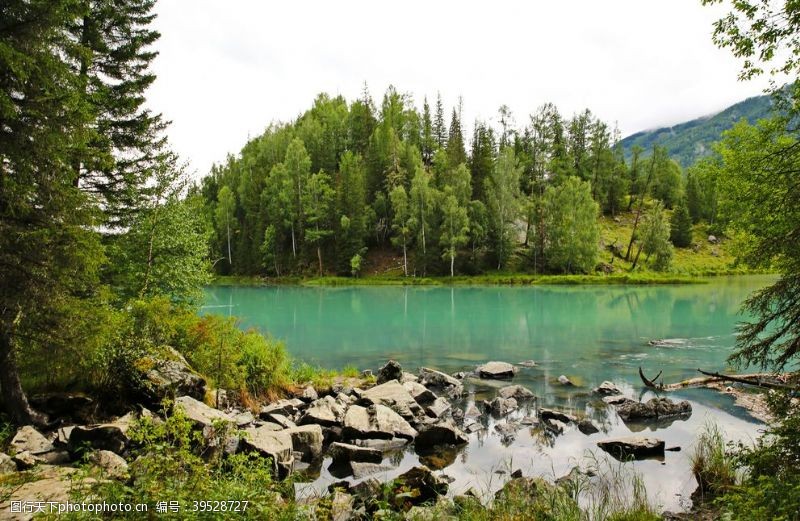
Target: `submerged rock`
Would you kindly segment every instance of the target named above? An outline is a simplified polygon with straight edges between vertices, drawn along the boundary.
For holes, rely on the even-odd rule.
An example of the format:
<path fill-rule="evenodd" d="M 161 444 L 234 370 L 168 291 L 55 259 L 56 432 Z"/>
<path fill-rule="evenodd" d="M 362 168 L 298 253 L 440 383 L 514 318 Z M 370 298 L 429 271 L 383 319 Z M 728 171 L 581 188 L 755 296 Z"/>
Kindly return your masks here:
<path fill-rule="evenodd" d="M 535 396 L 531 391 L 524 387 L 520 385 L 511 385 L 501 388 L 498 392 L 499 396 L 506 399 L 513 398 L 518 401 L 533 399 Z"/>
<path fill-rule="evenodd" d="M 576 416 L 570 414 L 565 412 L 559 411 L 552 409 L 545 408 L 541 408 L 539 411 L 539 418 L 543 420 L 555 419 L 564 423 L 569 423 L 576 422 L 577 420 Z"/>
<path fill-rule="evenodd" d="M 488 407 L 492 414 L 496 416 L 505 416 L 510 412 L 518 408 L 518 402 L 513 398 L 504 398 L 497 396 L 490 402 L 488 402 Z"/>
<path fill-rule="evenodd" d="M 564 375 L 560 375 L 558 378 L 558 382 L 563 385 L 568 386 L 574 386 L 574 384 L 568 377 Z"/>
<path fill-rule="evenodd" d="M 663 457 L 665 445 L 664 441 L 656 438 L 651 438 L 634 436 L 601 441 L 597 443 L 599 447 L 616 458 L 622 460 L 631 459 L 642 459 L 650 457 Z"/>
<path fill-rule="evenodd" d="M 536 367 L 537 363 L 533 360 L 526 360 L 518 363 L 519 366 L 528 368 L 535 367 Z"/>
<path fill-rule="evenodd" d="M 621 395 L 622 391 L 613 383 L 609 381 L 603 381 L 599 386 L 593 389 L 592 393 L 602 396 L 606 396 Z"/>
<path fill-rule="evenodd" d="M 441 445 L 462 445 L 468 443 L 468 437 L 450 421 L 446 421 L 429 426 L 422 430 L 415 439 L 415 446 L 419 449 L 426 449 Z"/>
<path fill-rule="evenodd" d="M 589 419 L 582 419 L 577 423 L 577 427 L 580 432 L 586 435 L 590 435 L 599 432 L 600 429 Z"/>
<path fill-rule="evenodd" d="M 654 398 L 645 403 L 631 401 L 625 402 L 617 406 L 617 412 L 624 421 L 636 421 L 657 419 L 680 416 L 687 416 L 691 415 L 692 409 L 691 405 L 688 401 L 674 402 L 666 398 Z"/>
<path fill-rule="evenodd" d="M 381 368 L 380 368 L 377 374 L 377 384 L 382 384 L 392 380 L 400 381 L 403 376 L 402 366 L 394 360 L 390 360 Z"/>
<path fill-rule="evenodd" d="M 485 379 L 497 379 L 504 380 L 513 378 L 516 372 L 516 368 L 511 364 L 505 362 L 491 361 L 478 367 L 476 371 L 479 377 Z"/>

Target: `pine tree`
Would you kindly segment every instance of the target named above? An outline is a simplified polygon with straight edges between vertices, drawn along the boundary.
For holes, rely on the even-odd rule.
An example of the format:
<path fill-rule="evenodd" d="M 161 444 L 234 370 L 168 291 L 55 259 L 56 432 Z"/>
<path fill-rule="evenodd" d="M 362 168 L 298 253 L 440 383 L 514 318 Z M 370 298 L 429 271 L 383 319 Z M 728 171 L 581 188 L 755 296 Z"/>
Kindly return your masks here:
<path fill-rule="evenodd" d="M 692 241 L 692 222 L 687 205 L 686 200 L 681 198 L 676 205 L 671 218 L 670 223 L 671 232 L 670 233 L 670 239 L 674 246 L 679 247 L 687 247 L 691 245 Z"/>
<path fill-rule="evenodd" d="M 471 152 L 469 163 L 473 191 L 472 198 L 476 200 L 484 200 L 484 193 L 485 179 L 489 177 L 493 169 L 495 153 L 495 149 L 494 136 L 492 130 L 483 123 L 476 121 L 472 139 Z"/>
<path fill-rule="evenodd" d="M 296 259 L 301 240 L 300 234 L 304 228 L 303 196 L 310 175 L 311 161 L 303 142 L 299 139 L 295 138 L 288 147 L 284 163 L 286 170 L 286 180 L 282 189 L 283 198 L 287 205 L 287 209 L 290 217 L 290 229 L 292 244 L 292 255 Z"/>
<path fill-rule="evenodd" d="M 302 196 L 303 213 L 305 217 L 304 239 L 315 247 L 318 261 L 318 272 L 321 277 L 324 272 L 322 250 L 324 241 L 333 234 L 333 225 L 331 217 L 335 199 L 335 193 L 331 187 L 330 178 L 325 172 L 321 171 L 310 176 Z"/>
<path fill-rule="evenodd" d="M 697 177 L 692 169 L 690 168 L 687 173 L 686 180 L 686 203 L 692 222 L 695 223 L 699 222 L 703 215 L 703 200 L 699 183 Z"/>
<path fill-rule="evenodd" d="M 445 148 L 448 139 L 447 130 L 444 117 L 444 108 L 442 102 L 441 95 L 437 93 L 436 107 L 433 125 L 433 134 L 437 148 Z"/>
<path fill-rule="evenodd" d="M 423 163 L 427 166 L 431 165 L 433 158 L 433 154 L 436 147 L 436 139 L 433 130 L 433 124 L 431 119 L 430 108 L 426 98 L 424 98 L 421 131 L 420 146 Z"/>
<path fill-rule="evenodd" d="M 393 213 L 392 228 L 395 234 L 392 238 L 392 243 L 397 247 L 402 247 L 403 255 L 403 266 L 404 276 L 408 276 L 408 260 L 407 249 L 413 233 L 413 218 L 409 204 L 408 196 L 405 190 L 402 186 L 396 186 L 390 193 L 390 199 Z"/>
<path fill-rule="evenodd" d="M 464 142 L 460 120 L 455 108 L 452 113 L 451 121 L 446 149 L 448 157 L 448 161 L 451 168 L 456 168 L 458 165 L 465 164 L 467 160 L 464 146 Z"/>
<path fill-rule="evenodd" d="M 337 236 L 338 260 L 338 268 L 340 273 L 350 273 L 350 261 L 354 255 L 364 255 L 367 223 L 366 208 L 366 183 L 364 166 L 360 156 L 354 155 L 348 151 L 342 157 L 339 168 L 339 181 L 337 189 L 337 210 L 339 221 L 339 232 Z"/>

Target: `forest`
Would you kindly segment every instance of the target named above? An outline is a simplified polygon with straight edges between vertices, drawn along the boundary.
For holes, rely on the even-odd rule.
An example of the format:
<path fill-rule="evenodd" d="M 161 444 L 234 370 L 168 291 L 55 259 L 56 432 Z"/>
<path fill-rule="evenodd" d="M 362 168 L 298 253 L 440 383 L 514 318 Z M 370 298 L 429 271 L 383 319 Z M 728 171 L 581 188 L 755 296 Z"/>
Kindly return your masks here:
<path fill-rule="evenodd" d="M 499 108 L 499 129 L 485 122 L 475 121 L 470 139 L 465 134 L 460 98 L 448 115 L 440 94 L 431 107 L 426 97 L 419 112 L 411 97 L 390 86 L 377 108 L 365 86 L 361 98 L 349 103 L 341 96 L 318 95 L 310 109 L 289 124 L 271 124 L 262 135 L 250 140 L 237 156 L 229 155 L 225 163 L 216 166 L 191 193 L 201 198 L 205 217 L 213 231 L 211 251 L 217 274 L 276 276 L 322 274 L 360 275 L 367 252 L 387 252 L 401 258 L 402 273 L 407 276 L 477 274 L 495 270 L 561 274 L 592 273 L 598 268 L 600 235 L 597 218 L 633 211 L 636 220 L 621 257 L 636 264 L 643 250 L 652 270 L 669 270 L 673 248 L 691 246 L 691 225 L 703 218 L 714 223 L 716 206 L 715 180 L 703 172 L 684 172 L 663 147 L 633 148 L 630 160 L 624 160 L 619 133 L 587 110 L 566 119 L 552 103 L 544 104 L 518 129 L 507 106 Z"/>

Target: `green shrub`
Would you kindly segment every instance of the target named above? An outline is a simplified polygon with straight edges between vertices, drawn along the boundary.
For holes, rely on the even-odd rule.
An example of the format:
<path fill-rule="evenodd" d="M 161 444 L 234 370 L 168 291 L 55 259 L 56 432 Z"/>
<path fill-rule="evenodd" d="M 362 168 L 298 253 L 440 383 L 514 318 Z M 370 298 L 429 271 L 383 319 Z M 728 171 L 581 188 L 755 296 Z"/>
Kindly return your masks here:
<path fill-rule="evenodd" d="M 242 334 L 240 344 L 241 354 L 239 363 L 244 372 L 244 382 L 251 395 L 258 396 L 270 395 L 286 388 L 291 383 L 290 362 L 283 343 L 266 337 L 255 331 L 249 331 Z"/>

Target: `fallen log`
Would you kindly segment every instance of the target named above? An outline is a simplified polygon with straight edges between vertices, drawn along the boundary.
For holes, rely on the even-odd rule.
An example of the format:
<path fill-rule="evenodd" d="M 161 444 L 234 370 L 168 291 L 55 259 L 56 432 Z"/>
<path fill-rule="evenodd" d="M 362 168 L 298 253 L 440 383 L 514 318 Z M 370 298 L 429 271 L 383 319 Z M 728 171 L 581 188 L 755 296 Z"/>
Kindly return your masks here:
<path fill-rule="evenodd" d="M 651 380 L 647 379 L 644 375 L 641 366 L 639 368 L 639 375 L 646 387 L 661 390 L 664 388 L 663 382 L 660 384 L 656 384 L 655 382 L 661 375 L 663 371 L 659 371 L 659 373 Z"/>
<path fill-rule="evenodd" d="M 639 376 L 646 387 L 660 391 L 671 391 L 689 388 L 702 387 L 715 383 L 724 382 L 733 382 L 771 389 L 778 389 L 783 390 L 796 391 L 798 388 L 788 385 L 768 381 L 767 378 L 774 378 L 775 375 L 767 373 L 760 373 L 736 375 L 727 375 L 716 372 L 709 372 L 698 369 L 696 370 L 706 376 L 693 378 L 670 384 L 656 383 L 656 381 L 661 374 L 661 371 L 652 380 L 645 377 L 640 366 L 639 371 Z"/>
<path fill-rule="evenodd" d="M 762 380 L 762 378 L 775 375 L 764 374 L 748 375 L 724 375 L 717 372 L 707 372 L 697 368 L 698 372 L 709 377 L 717 379 L 721 381 L 729 381 L 762 387 L 772 389 L 795 391 L 796 387 L 784 384 L 771 382 Z M 754 377 L 756 381 L 749 380 Z"/>

